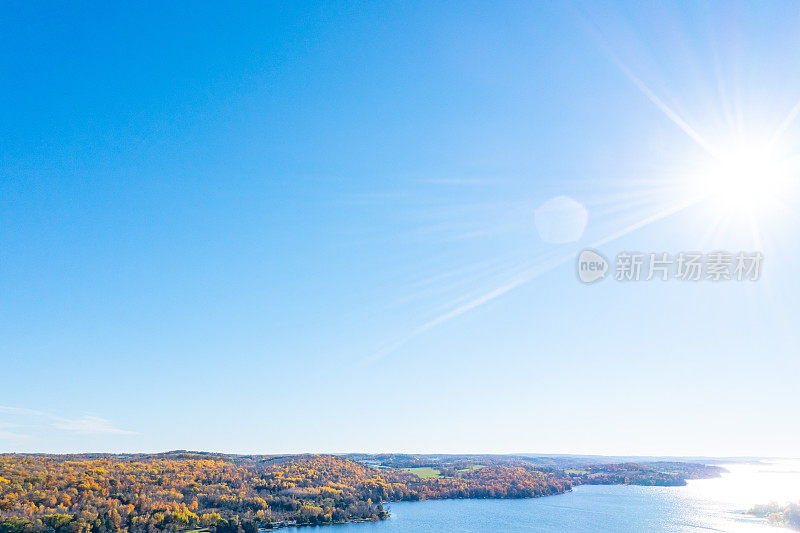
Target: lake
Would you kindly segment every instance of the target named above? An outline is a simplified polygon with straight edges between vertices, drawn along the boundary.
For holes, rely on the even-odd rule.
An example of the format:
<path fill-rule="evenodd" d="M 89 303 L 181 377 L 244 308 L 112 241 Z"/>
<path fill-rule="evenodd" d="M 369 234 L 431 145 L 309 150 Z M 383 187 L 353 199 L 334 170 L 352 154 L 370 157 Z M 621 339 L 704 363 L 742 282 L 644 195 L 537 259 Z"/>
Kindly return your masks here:
<path fill-rule="evenodd" d="M 773 500 L 781 503 L 800 500 L 800 461 L 753 465 L 749 464 L 724 465 L 731 472 L 715 479 L 690 481 L 685 487 L 579 486 L 569 493 L 541 498 L 516 500 L 447 500 L 393 503 L 388 505 L 392 516 L 384 522 L 301 528 L 305 532 L 316 529 L 332 533 L 405 533 L 421 531 L 472 532 L 648 532 L 684 532 L 715 531 L 753 533 L 779 533 L 787 530 L 767 526 L 764 521 L 742 514 L 751 506 Z"/>

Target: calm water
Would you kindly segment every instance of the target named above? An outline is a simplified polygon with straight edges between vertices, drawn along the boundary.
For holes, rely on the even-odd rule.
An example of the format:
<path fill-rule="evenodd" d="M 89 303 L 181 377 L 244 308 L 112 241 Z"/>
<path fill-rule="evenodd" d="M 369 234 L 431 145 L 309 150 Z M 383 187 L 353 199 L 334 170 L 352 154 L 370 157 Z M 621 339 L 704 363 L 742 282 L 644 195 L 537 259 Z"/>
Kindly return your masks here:
<path fill-rule="evenodd" d="M 800 461 L 757 465 L 725 465 L 732 472 L 716 479 L 691 481 L 684 487 L 581 486 L 564 495 L 522 500 L 452 500 L 394 503 L 389 505 L 392 517 L 383 522 L 295 529 L 302 532 L 317 531 L 331 533 L 405 533 L 423 531 L 470 532 L 648 532 L 683 532 L 716 531 L 751 533 L 779 533 L 786 530 L 768 526 L 759 520 L 741 514 L 755 504 L 774 501 L 784 502 L 800 500 Z"/>

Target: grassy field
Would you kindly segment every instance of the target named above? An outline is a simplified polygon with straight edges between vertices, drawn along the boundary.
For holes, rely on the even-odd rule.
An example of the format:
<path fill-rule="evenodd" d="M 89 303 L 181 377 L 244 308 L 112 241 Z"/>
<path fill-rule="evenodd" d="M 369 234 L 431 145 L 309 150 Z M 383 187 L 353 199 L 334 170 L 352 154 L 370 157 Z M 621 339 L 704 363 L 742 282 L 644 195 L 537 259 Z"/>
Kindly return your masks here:
<path fill-rule="evenodd" d="M 437 469 L 429 467 L 416 467 L 414 468 L 409 468 L 403 469 L 414 474 L 415 474 L 421 478 L 424 479 L 441 477 L 441 472 Z"/>

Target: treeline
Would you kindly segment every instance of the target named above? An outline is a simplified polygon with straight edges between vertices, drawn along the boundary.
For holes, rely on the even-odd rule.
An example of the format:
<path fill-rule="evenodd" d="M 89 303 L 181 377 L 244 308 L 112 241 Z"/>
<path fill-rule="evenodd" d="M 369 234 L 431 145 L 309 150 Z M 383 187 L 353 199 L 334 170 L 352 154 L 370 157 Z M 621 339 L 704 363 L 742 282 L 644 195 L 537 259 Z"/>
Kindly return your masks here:
<path fill-rule="evenodd" d="M 514 498 L 539 496 L 563 492 L 573 487 L 569 477 L 540 471 L 530 467 L 493 465 L 460 472 L 458 476 L 424 479 L 397 468 L 377 468 L 340 456 L 233 456 L 179 452 L 153 455 L 0 455 L 0 533 L 159 533 L 205 528 L 215 533 L 257 533 L 258 529 L 294 524 L 320 524 L 359 520 L 380 520 L 389 516 L 381 504 L 386 501 L 443 498 Z"/>
<path fill-rule="evenodd" d="M 312 455 L 290 456 L 242 456 L 178 451 L 161 454 L 96 454 L 68 455 L 0 454 L 0 533 L 163 533 L 202 528 L 214 533 L 258 533 L 258 529 L 307 524 L 325 524 L 359 520 L 381 520 L 389 516 L 382 504 L 389 501 L 453 498 L 527 498 L 562 493 L 579 484 L 682 485 L 687 478 L 718 475 L 720 468 L 676 462 L 650 463 L 584 464 L 573 458 L 479 455 L 472 456 L 391 454 L 336 456 Z M 423 478 L 413 472 L 420 467 L 428 467 L 438 474 Z"/>
<path fill-rule="evenodd" d="M 350 458 L 379 468 L 410 469 L 426 467 L 438 470 L 443 477 L 469 477 L 479 468 L 485 474 L 492 472 L 486 468 L 499 468 L 506 475 L 520 467 L 528 471 L 534 470 L 557 480 L 567 478 L 573 485 L 586 484 L 623 484 L 669 486 L 685 485 L 687 479 L 715 478 L 725 472 L 724 468 L 696 463 L 669 461 L 653 461 L 641 463 L 627 462 L 607 463 L 598 458 L 530 456 L 522 455 L 465 455 L 351 454 Z"/>
<path fill-rule="evenodd" d="M 580 472 L 568 471 L 575 484 L 624 484 L 650 486 L 681 486 L 686 485 L 686 479 L 700 479 L 718 477 L 726 470 L 718 466 L 702 465 L 690 463 L 668 462 L 654 462 L 645 464 L 633 463 L 595 464 L 583 466 Z"/>
<path fill-rule="evenodd" d="M 757 505 L 750 509 L 747 513 L 766 519 L 770 525 L 779 526 L 800 530 L 800 503 L 791 503 L 787 505 L 781 505 L 776 502 L 772 502 L 764 505 Z"/>
<path fill-rule="evenodd" d="M 601 464 L 585 466 L 583 471 L 572 475 L 576 482 L 583 484 L 624 484 L 654 486 L 681 486 L 686 484 L 685 478 L 678 474 L 663 472 L 633 463 L 621 463 L 619 464 Z"/>

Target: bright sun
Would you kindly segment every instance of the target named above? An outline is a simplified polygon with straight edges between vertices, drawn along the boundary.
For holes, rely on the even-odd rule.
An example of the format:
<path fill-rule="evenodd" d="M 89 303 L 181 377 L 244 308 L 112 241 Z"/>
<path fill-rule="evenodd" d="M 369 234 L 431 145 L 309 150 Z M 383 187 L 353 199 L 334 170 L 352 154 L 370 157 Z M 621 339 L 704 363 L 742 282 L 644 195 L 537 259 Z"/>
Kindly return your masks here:
<path fill-rule="evenodd" d="M 695 177 L 695 184 L 702 199 L 707 199 L 727 214 L 751 213 L 773 207 L 788 194 L 792 184 L 793 174 L 789 159 L 769 146 L 749 143 L 745 145 L 739 145 L 719 153 L 708 166 Z"/>

